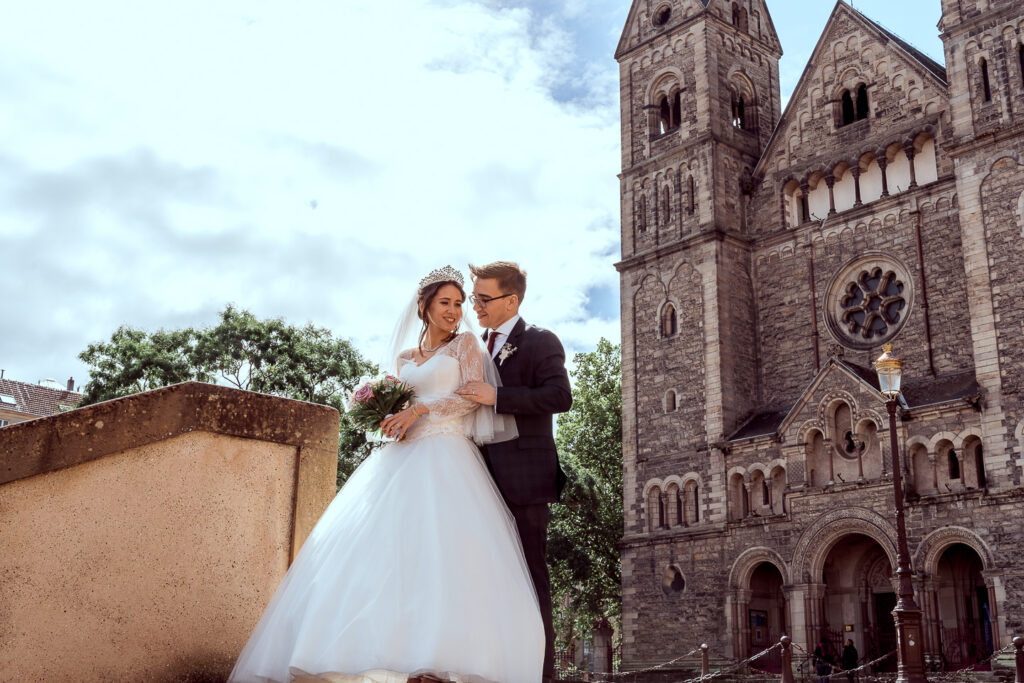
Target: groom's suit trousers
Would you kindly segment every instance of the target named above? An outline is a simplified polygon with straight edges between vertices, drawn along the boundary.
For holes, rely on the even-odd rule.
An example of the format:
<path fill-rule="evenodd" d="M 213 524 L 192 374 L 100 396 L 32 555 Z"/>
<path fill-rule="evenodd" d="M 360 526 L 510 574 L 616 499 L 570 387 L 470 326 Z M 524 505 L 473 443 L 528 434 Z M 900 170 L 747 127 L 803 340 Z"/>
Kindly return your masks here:
<path fill-rule="evenodd" d="M 516 522 L 527 565 L 537 593 L 545 632 L 547 646 L 545 650 L 543 674 L 545 681 L 554 677 L 554 654 L 552 646 L 554 641 L 550 581 L 546 558 L 547 527 L 550 516 L 549 508 L 547 503 L 524 505 L 508 505 Z"/>

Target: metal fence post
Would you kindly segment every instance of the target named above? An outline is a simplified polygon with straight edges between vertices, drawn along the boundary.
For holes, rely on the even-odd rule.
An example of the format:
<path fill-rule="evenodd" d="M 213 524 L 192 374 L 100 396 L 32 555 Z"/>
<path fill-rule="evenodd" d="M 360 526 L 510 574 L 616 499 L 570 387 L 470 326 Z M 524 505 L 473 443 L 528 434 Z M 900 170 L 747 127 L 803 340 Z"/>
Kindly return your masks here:
<path fill-rule="evenodd" d="M 710 673 L 709 658 L 709 647 L 706 643 L 700 644 L 701 656 L 701 675 L 703 676 Z"/>
<path fill-rule="evenodd" d="M 1012 641 L 1016 651 L 1015 654 L 1015 683 L 1024 683 L 1024 637 L 1015 636 Z"/>
<path fill-rule="evenodd" d="M 792 656 L 791 641 L 790 637 L 783 635 L 780 640 L 782 651 L 782 670 L 781 683 L 794 683 L 792 668 Z"/>

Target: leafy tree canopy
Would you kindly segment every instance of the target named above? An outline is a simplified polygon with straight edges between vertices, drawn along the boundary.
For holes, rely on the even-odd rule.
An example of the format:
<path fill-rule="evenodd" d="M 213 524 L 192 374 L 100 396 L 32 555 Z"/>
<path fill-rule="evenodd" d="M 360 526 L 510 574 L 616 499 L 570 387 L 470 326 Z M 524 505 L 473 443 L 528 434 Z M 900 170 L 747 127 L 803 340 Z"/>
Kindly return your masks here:
<path fill-rule="evenodd" d="M 261 320 L 247 311 L 229 305 L 220 313 L 217 325 L 198 329 L 161 330 L 151 333 L 125 326 L 115 331 L 109 341 L 90 344 L 78 357 L 89 366 L 90 380 L 86 385 L 82 406 L 189 380 L 221 383 L 241 389 L 328 405 L 344 413 L 344 402 L 361 378 L 377 371 L 347 340 L 335 338 L 329 330 L 309 324 L 303 327 L 291 326 L 279 318 Z M 343 414 L 340 438 L 338 486 L 342 483 L 368 453 L 369 448 L 364 434 L 349 424 Z"/>
<path fill-rule="evenodd" d="M 621 613 L 621 575 L 619 543 L 623 533 L 620 347 L 602 338 L 594 352 L 575 354 L 573 405 L 569 412 L 559 415 L 556 439 L 563 467 L 570 477 L 560 505 L 554 505 L 549 531 L 548 559 L 551 570 L 556 632 L 563 646 L 588 633 L 601 617 L 618 624 Z"/>

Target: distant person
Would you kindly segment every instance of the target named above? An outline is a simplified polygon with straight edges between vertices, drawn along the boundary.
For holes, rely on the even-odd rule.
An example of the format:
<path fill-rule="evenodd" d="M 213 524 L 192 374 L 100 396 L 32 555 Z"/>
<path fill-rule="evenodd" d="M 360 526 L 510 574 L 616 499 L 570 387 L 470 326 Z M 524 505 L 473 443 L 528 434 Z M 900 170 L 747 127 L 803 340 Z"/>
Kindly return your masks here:
<path fill-rule="evenodd" d="M 854 645 L 852 639 L 847 639 L 842 652 L 840 663 L 841 668 L 847 672 L 847 677 L 848 681 L 854 681 L 856 676 L 853 670 L 857 668 L 859 657 L 858 652 Z"/>
<path fill-rule="evenodd" d="M 818 677 L 818 683 L 828 683 L 835 662 L 835 658 L 830 644 L 825 638 L 821 638 L 813 653 L 812 659 L 816 674 Z"/>

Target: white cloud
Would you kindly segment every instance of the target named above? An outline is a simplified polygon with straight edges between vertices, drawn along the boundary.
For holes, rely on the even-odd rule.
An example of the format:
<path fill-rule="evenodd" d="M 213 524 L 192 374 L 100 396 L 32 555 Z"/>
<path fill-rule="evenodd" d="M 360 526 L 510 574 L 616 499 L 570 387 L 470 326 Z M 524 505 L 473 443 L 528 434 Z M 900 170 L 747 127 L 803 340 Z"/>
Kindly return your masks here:
<path fill-rule="evenodd" d="M 0 92 L 18 105 L 4 110 L 5 148 L 0 159 L 0 246 L 25 294 L 3 303 L 6 332 L 0 344 L 0 363 L 11 377 L 32 381 L 56 373 L 84 374 L 74 356 L 89 342 L 107 338 L 120 323 L 150 328 L 210 323 L 228 300 L 262 315 L 327 326 L 376 358 L 418 278 L 436 266 L 507 258 L 521 261 L 531 275 L 524 315 L 559 332 L 571 350 L 590 348 L 600 335 L 618 339 L 617 302 L 604 302 L 604 316 L 585 300 L 590 291 L 617 298 L 618 210 L 618 129 L 614 63 L 590 78 L 569 71 L 573 36 L 552 17 L 539 17 L 527 9 L 490 7 L 470 2 L 181 2 L 169 5 L 101 0 L 86 4 L 46 1 L 22 5 L 0 30 Z M 555 90 L 569 82 L 579 97 L 565 102 Z"/>

